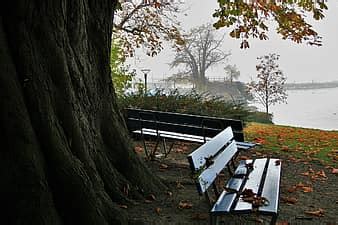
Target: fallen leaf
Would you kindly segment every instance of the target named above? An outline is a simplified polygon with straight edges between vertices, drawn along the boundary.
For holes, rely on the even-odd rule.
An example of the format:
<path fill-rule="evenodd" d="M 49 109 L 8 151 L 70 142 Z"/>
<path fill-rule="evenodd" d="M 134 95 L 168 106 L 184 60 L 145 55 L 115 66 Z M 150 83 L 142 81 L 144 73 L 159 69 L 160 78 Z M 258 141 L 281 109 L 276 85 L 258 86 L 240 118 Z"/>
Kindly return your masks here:
<path fill-rule="evenodd" d="M 313 192 L 313 188 L 312 187 L 308 187 L 304 186 L 306 187 L 302 187 L 302 189 L 304 193 L 308 193 Z"/>
<path fill-rule="evenodd" d="M 184 187 L 178 180 L 176 183 L 176 188 L 179 189 L 183 189 Z"/>
<path fill-rule="evenodd" d="M 145 198 L 144 202 L 149 204 L 150 203 L 154 202 L 153 201 L 146 199 Z"/>
<path fill-rule="evenodd" d="M 296 186 L 296 188 L 302 188 L 306 186 L 301 182 L 299 182 Z"/>
<path fill-rule="evenodd" d="M 167 169 L 168 167 L 168 165 L 164 164 L 160 164 L 159 168 L 162 169 Z"/>
<path fill-rule="evenodd" d="M 287 190 L 290 194 L 291 193 L 295 192 L 297 188 L 295 186 L 293 186 L 291 187 Z"/>
<path fill-rule="evenodd" d="M 239 160 L 248 160 L 250 158 L 247 156 L 243 156 L 245 155 L 241 156 L 240 155 Z"/>
<path fill-rule="evenodd" d="M 139 153 L 143 152 L 143 148 L 139 146 L 135 146 L 134 151 L 138 153 Z"/>
<path fill-rule="evenodd" d="M 182 149 L 177 149 L 173 152 L 178 153 L 183 153 L 185 151 Z"/>
<path fill-rule="evenodd" d="M 275 163 L 276 166 L 279 166 L 281 164 L 281 160 L 276 160 Z"/>
<path fill-rule="evenodd" d="M 315 174 L 319 176 L 321 177 L 326 178 L 327 178 L 326 174 L 325 174 L 324 170 L 320 170 L 320 171 Z"/>
<path fill-rule="evenodd" d="M 160 215 L 161 209 L 162 208 L 157 207 L 156 209 L 155 207 L 155 212 L 159 215 Z"/>
<path fill-rule="evenodd" d="M 338 174 L 338 169 L 337 168 L 333 168 L 331 172 L 333 174 Z"/>
<path fill-rule="evenodd" d="M 192 208 L 192 204 L 185 200 L 186 201 L 180 201 L 178 205 L 178 208 L 181 209 L 188 209 Z"/>
<path fill-rule="evenodd" d="M 256 223 L 261 223 L 261 224 L 265 221 L 263 219 L 256 217 L 254 218 L 256 219 L 254 219 Z"/>
<path fill-rule="evenodd" d="M 281 150 L 284 151 L 289 151 L 289 147 L 284 145 L 285 146 L 282 146 Z"/>
<path fill-rule="evenodd" d="M 324 216 L 324 210 L 320 208 L 318 210 L 312 211 L 305 211 L 305 215 L 306 214 L 314 216 L 320 217 Z"/>
<path fill-rule="evenodd" d="M 117 205 L 121 208 L 126 209 L 129 207 L 126 205 Z"/>
<path fill-rule="evenodd" d="M 149 195 L 148 195 L 146 199 L 151 201 L 155 201 L 156 199 L 155 195 L 151 194 Z"/>
<path fill-rule="evenodd" d="M 286 197 L 282 198 L 283 201 L 289 204 L 294 204 L 298 202 L 298 199 L 294 197 Z"/>
<path fill-rule="evenodd" d="M 256 142 L 263 145 L 266 141 L 264 140 L 266 139 L 260 138 L 256 138 L 255 137 L 254 142 Z"/>
<path fill-rule="evenodd" d="M 169 191 L 167 191 L 166 194 L 170 197 L 172 197 L 173 193 Z"/>
<path fill-rule="evenodd" d="M 301 175 L 305 176 L 309 176 L 311 174 L 308 172 L 303 172 L 305 173 L 301 173 Z"/>

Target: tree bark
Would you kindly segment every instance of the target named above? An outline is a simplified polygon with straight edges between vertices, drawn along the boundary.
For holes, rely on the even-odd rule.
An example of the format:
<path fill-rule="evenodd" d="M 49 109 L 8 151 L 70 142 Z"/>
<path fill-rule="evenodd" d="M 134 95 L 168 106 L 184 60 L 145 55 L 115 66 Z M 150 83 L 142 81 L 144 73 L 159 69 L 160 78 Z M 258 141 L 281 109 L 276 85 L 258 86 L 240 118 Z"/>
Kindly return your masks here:
<path fill-rule="evenodd" d="M 3 207 L 0 224 L 128 224 L 128 218 L 118 206 L 140 196 L 143 192 L 155 193 L 163 184 L 151 174 L 134 152 L 123 121 L 116 104 L 114 91 L 110 76 L 109 60 L 113 12 L 116 1 L 62 0 L 14 0 L 2 5 L 0 19 L 0 128 L 1 153 L 0 162 L 0 194 Z"/>

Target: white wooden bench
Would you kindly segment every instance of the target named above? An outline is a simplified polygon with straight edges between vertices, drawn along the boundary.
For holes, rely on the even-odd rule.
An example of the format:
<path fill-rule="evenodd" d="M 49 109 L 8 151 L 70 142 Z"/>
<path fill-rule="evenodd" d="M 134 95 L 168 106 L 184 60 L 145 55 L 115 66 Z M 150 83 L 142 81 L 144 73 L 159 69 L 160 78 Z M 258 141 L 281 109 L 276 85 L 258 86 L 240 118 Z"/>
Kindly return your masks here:
<path fill-rule="evenodd" d="M 210 203 L 209 189 L 213 189 L 217 199 L 216 202 L 211 203 L 210 218 L 212 224 L 217 224 L 220 215 L 231 214 L 243 214 L 258 213 L 271 216 L 271 224 L 275 224 L 278 216 L 279 195 L 281 171 L 281 160 L 272 158 L 265 158 L 249 160 L 241 160 L 236 169 L 235 164 L 235 160 L 239 152 L 236 142 L 233 139 L 232 127 L 228 127 L 209 141 L 199 147 L 188 156 L 188 160 L 196 183 L 198 192 L 205 195 Z M 229 172 L 231 177 L 224 185 L 221 189 L 217 186 L 217 178 L 221 172 L 226 169 Z"/>

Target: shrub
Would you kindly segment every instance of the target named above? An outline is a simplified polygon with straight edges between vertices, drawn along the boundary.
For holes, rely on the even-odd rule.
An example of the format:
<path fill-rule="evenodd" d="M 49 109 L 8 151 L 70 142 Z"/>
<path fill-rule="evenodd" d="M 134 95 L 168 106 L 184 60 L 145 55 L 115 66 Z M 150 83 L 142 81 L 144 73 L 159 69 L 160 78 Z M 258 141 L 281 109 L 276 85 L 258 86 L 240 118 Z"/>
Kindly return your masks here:
<path fill-rule="evenodd" d="M 152 94 L 143 95 L 143 93 L 128 95 L 119 98 L 119 104 L 121 109 L 129 107 L 134 108 L 139 108 L 152 110 L 173 112 L 190 114 L 203 115 L 228 118 L 238 119 L 246 121 L 255 121 L 256 115 L 261 122 L 260 113 L 251 111 L 244 103 L 238 104 L 231 101 L 226 101 L 218 97 L 211 96 L 207 93 L 198 94 L 195 90 L 182 94 L 176 89 L 166 93 L 162 89 L 158 89 Z M 272 121 L 264 121 L 268 123 Z"/>

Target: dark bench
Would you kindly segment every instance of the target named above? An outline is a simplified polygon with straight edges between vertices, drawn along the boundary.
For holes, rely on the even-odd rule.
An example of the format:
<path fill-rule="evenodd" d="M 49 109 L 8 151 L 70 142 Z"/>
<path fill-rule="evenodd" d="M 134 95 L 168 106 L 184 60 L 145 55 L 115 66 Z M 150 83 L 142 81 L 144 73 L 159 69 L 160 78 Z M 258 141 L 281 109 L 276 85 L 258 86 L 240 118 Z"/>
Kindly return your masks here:
<path fill-rule="evenodd" d="M 238 146 L 241 149 L 249 149 L 255 146 L 257 144 L 244 141 L 243 125 L 241 120 L 212 117 L 177 113 L 148 110 L 126 108 L 124 112 L 125 120 L 129 131 L 133 134 L 141 136 L 143 141 L 145 140 L 145 136 L 156 138 L 157 142 L 156 141 L 155 150 L 157 148 L 160 141 L 162 141 L 165 155 L 169 153 L 173 145 L 172 144 L 168 150 L 166 147 L 166 139 L 188 141 L 202 144 L 209 140 L 230 125 L 234 131 L 234 136 Z M 145 145 L 146 153 L 148 152 Z"/>
<path fill-rule="evenodd" d="M 258 213 L 271 216 L 271 224 L 275 224 L 278 216 L 279 193 L 281 170 L 281 163 L 279 159 L 265 158 L 250 160 L 241 160 L 236 168 L 235 164 L 236 158 L 239 152 L 236 143 L 233 139 L 232 127 L 228 127 L 209 141 L 199 147 L 188 156 L 188 160 L 196 182 L 198 193 L 205 194 L 210 203 L 210 189 L 213 189 L 217 199 L 215 203 L 211 203 L 211 207 L 210 214 L 211 224 L 217 224 L 220 215 L 231 214 L 243 214 Z M 220 189 L 217 185 L 219 177 L 225 170 L 229 172 L 230 178 Z"/>

